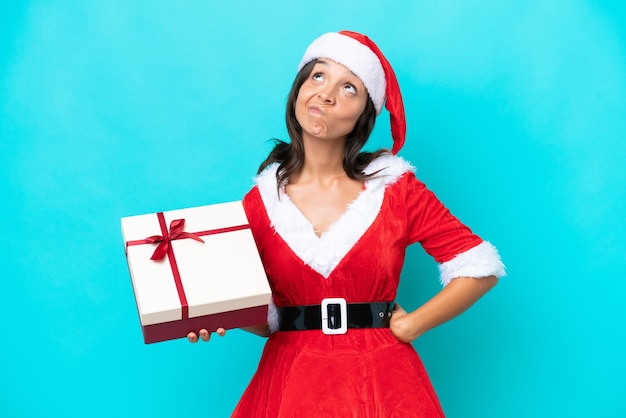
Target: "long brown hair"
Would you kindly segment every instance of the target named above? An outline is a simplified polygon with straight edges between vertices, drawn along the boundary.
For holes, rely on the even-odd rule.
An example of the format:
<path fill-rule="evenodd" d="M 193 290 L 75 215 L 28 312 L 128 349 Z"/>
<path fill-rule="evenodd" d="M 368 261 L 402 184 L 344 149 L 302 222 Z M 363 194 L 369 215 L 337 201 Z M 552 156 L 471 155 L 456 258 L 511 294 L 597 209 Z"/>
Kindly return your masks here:
<path fill-rule="evenodd" d="M 304 149 L 302 137 L 302 129 L 296 118 L 295 111 L 295 104 L 300 88 L 312 72 L 317 60 L 313 60 L 305 65 L 298 73 L 295 78 L 288 96 L 286 108 L 286 125 L 291 142 L 287 143 L 278 139 L 274 139 L 275 145 L 273 149 L 259 167 L 258 174 L 273 162 L 278 162 L 279 166 L 276 175 L 278 188 L 285 184 L 291 174 L 298 172 L 302 167 L 304 160 Z M 343 157 L 343 167 L 348 177 L 357 180 L 362 180 L 368 177 L 363 171 L 371 161 L 380 155 L 390 151 L 384 148 L 373 152 L 360 152 L 367 141 L 374 127 L 376 116 L 376 110 L 372 101 L 369 96 L 364 110 L 358 119 L 352 132 L 348 134 Z"/>

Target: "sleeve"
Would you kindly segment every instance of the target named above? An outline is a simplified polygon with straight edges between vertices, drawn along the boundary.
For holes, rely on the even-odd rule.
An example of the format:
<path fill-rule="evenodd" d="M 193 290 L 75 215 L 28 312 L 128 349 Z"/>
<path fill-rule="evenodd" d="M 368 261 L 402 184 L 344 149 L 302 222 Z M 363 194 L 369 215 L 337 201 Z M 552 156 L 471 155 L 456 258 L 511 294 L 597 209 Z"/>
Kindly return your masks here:
<path fill-rule="evenodd" d="M 439 264 L 440 278 L 444 286 L 457 277 L 471 277 L 480 278 L 494 275 L 500 277 L 505 275 L 504 266 L 495 247 L 491 244 L 472 232 L 470 228 L 459 221 L 422 182 L 416 179 L 413 173 L 407 173 L 401 180 L 404 195 L 405 213 L 409 243 L 419 242 L 427 253 L 433 257 Z"/>

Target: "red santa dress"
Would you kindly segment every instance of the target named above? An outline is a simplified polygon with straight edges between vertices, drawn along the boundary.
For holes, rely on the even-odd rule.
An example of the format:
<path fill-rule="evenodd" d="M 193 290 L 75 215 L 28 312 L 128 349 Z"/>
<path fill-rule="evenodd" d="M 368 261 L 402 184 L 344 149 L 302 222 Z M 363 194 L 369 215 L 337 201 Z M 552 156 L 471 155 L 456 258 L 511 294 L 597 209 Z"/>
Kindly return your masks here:
<path fill-rule="evenodd" d="M 366 181 L 364 189 L 337 222 L 319 238 L 315 233 L 313 227 L 283 191 L 276 188 L 276 163 L 257 176 L 255 186 L 245 197 L 243 202 L 273 293 L 273 305 L 278 307 L 320 304 L 323 298 L 342 297 L 349 303 L 394 301 L 407 246 L 418 241 L 440 264 L 441 279 L 444 285 L 457 276 L 481 277 L 504 274 L 504 268 L 494 247 L 471 232 L 469 228 L 460 223 L 415 176 L 413 168 L 400 157 L 384 155 L 371 163 L 365 173 L 381 171 Z M 272 330 L 264 349 L 257 371 L 233 413 L 233 417 L 417 417 L 432 418 L 444 415 L 424 367 L 412 345 L 399 342 L 387 328 L 350 329 L 343 335 L 327 335 L 318 330 L 294 331 L 277 331 L 276 309 L 271 305 L 268 319 Z"/>

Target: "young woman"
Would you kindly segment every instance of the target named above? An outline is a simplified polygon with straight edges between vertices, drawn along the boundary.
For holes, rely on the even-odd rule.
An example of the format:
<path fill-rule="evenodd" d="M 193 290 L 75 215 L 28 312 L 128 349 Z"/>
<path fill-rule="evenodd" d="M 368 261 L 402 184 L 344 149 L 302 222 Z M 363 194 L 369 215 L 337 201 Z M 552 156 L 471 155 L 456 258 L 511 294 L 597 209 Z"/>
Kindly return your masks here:
<path fill-rule="evenodd" d="M 274 295 L 267 324 L 249 330 L 269 337 L 257 371 L 232 416 L 243 417 L 443 417 L 442 410 L 422 364 L 411 342 L 428 330 L 460 314 L 494 286 L 505 271 L 495 248 L 457 220 L 417 178 L 411 165 L 396 155 L 404 143 L 405 123 L 401 96 L 393 70 L 376 45 L 364 35 L 346 31 L 322 35 L 307 48 L 287 102 L 287 126 L 291 142 L 279 142 L 261 166 L 254 187 L 242 200 Z M 443 289 L 420 308 L 408 313 L 394 303 L 407 245 L 417 242 L 439 262 Z M 392 151 L 361 152 L 385 103 L 391 117 L 393 144 Z M 200 330 L 200 338 L 206 341 L 211 337 L 207 330 Z M 187 337 L 194 343 L 199 337 L 193 332 Z"/>

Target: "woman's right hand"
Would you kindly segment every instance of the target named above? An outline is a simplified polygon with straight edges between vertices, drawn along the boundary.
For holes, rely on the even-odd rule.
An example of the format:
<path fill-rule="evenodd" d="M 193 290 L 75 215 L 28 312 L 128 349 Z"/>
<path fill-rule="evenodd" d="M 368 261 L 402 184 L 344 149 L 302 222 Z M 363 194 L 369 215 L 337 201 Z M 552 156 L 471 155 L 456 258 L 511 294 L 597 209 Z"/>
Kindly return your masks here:
<path fill-rule="evenodd" d="M 187 336 L 188 341 L 192 343 L 197 343 L 199 340 L 198 335 L 199 333 L 200 338 L 203 341 L 209 341 L 211 336 L 211 333 L 205 329 L 201 329 L 198 334 L 194 332 L 190 332 Z M 226 331 L 224 328 L 217 328 L 216 333 L 221 337 L 225 335 Z"/>

